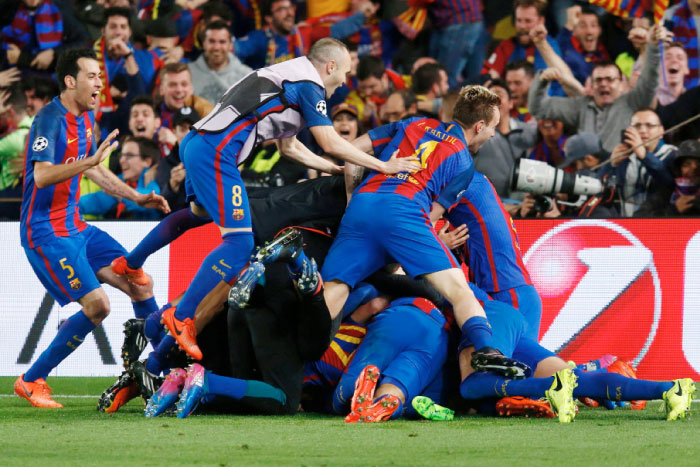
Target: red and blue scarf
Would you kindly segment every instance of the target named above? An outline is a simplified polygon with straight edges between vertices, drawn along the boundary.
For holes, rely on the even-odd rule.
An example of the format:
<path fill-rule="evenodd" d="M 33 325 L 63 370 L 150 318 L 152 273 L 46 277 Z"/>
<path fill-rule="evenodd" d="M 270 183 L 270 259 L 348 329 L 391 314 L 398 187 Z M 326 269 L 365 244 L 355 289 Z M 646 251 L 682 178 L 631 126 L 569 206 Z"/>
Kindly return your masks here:
<path fill-rule="evenodd" d="M 12 23 L 2 29 L 2 49 L 8 50 L 8 44 L 16 44 L 21 50 L 33 44 L 32 35 L 34 33 L 38 49 L 29 51 L 33 53 L 57 47 L 62 43 L 63 27 L 62 15 L 59 9 L 50 0 L 46 0 L 39 6 L 34 14 L 21 2 Z"/>

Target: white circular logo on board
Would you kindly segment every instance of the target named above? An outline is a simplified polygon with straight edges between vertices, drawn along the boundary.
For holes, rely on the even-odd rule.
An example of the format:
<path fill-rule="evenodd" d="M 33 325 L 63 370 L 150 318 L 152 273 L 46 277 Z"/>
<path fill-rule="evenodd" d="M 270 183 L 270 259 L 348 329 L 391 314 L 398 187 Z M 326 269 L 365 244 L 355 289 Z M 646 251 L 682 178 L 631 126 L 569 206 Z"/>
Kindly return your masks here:
<path fill-rule="evenodd" d="M 325 100 L 320 100 L 316 105 L 316 110 L 324 115 L 327 115 L 327 108 Z"/>
<path fill-rule="evenodd" d="M 46 137 L 40 136 L 35 139 L 32 146 L 32 150 L 35 152 L 40 152 L 44 150 L 48 147 L 48 141 Z"/>

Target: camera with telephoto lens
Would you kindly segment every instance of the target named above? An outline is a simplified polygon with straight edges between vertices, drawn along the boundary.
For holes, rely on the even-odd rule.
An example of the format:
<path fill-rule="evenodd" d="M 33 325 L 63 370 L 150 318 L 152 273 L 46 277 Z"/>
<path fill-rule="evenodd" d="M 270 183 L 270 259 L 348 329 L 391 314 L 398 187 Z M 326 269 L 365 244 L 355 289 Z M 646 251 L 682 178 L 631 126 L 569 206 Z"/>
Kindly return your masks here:
<path fill-rule="evenodd" d="M 511 185 L 512 190 L 524 191 L 536 195 L 551 195 L 562 193 L 572 195 L 584 195 L 591 196 L 601 194 L 605 191 L 606 187 L 602 181 L 594 177 L 569 173 L 551 166 L 545 162 L 528 159 L 520 159 L 515 162 Z"/>

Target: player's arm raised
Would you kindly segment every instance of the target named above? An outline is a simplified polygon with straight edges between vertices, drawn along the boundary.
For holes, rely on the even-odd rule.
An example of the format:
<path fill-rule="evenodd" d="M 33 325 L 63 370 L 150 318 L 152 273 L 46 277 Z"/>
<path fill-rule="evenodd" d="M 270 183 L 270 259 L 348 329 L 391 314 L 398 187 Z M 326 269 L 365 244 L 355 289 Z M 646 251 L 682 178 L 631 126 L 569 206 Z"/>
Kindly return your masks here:
<path fill-rule="evenodd" d="M 105 140 L 95 154 L 86 158 L 65 164 L 56 164 L 46 161 L 36 161 L 34 164 L 34 177 L 35 183 L 38 188 L 43 188 L 63 182 L 101 163 L 112 150 L 116 148 L 118 143 L 112 141 L 118 133 L 118 130 L 114 130 Z"/>
<path fill-rule="evenodd" d="M 338 135 L 332 126 L 318 125 L 309 128 L 317 142 L 326 153 L 339 159 L 377 171 L 384 174 L 393 174 L 401 172 L 414 172 L 420 169 L 417 158 L 413 157 L 398 158 L 396 154 L 386 162 L 376 158 L 357 148 L 354 144 L 347 141 Z M 369 146 L 371 146 L 371 141 L 367 138 Z"/>
<path fill-rule="evenodd" d="M 294 136 L 286 138 L 283 138 L 276 141 L 277 146 L 281 154 L 288 158 L 296 161 L 307 167 L 328 173 L 335 174 L 343 173 L 343 168 L 313 153 Z"/>

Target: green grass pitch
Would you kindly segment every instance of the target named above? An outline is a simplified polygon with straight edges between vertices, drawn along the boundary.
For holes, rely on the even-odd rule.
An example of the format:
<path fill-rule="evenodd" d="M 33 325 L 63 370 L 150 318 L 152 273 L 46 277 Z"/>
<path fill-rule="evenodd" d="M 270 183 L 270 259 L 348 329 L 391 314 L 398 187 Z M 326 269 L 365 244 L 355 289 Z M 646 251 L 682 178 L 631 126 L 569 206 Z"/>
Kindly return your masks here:
<path fill-rule="evenodd" d="M 0 465 L 173 465 L 180 464 L 225 465 L 483 465 L 512 466 L 539 465 L 562 466 L 633 465 L 641 467 L 664 465 L 674 466 L 700 465 L 700 414 L 690 420 L 666 422 L 659 402 L 651 403 L 644 412 L 582 408 L 574 424 L 561 425 L 549 419 L 461 417 L 452 422 L 399 421 L 377 424 L 344 425 L 342 418 L 303 414 L 292 417 L 270 417 L 201 415 L 182 420 L 171 417 L 143 418 L 143 402 L 137 398 L 114 415 L 96 412 L 97 397 L 56 397 L 66 408 L 57 410 L 35 409 L 19 397 L 11 397 L 14 378 L 2 377 L 0 381 Z M 98 395 L 113 382 L 114 378 L 50 378 L 55 395 Z M 700 410 L 700 404 L 696 403 L 693 410 Z"/>

